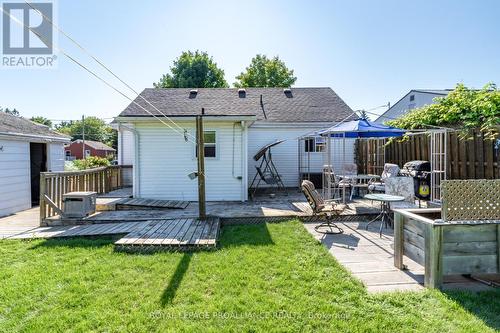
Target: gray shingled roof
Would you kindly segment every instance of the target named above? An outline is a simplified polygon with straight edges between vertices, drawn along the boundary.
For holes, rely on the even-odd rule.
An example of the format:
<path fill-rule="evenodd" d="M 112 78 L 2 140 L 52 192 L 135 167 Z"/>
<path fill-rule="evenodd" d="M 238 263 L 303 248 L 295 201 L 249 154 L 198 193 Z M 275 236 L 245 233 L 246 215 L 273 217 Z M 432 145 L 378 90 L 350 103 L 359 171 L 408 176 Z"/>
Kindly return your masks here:
<path fill-rule="evenodd" d="M 85 145 L 93 148 L 97 150 L 111 151 L 115 151 L 115 149 L 103 143 L 102 142 L 89 140 L 85 140 Z M 73 143 L 80 143 L 83 141 L 79 139 L 72 142 Z"/>
<path fill-rule="evenodd" d="M 413 89 L 415 90 L 410 90 L 412 91 L 428 93 L 435 94 L 448 95 L 454 89 Z"/>
<path fill-rule="evenodd" d="M 353 110 L 330 88 L 291 88 L 291 94 L 285 94 L 283 88 L 246 88 L 246 96 L 241 98 L 237 88 L 200 88 L 195 96 L 189 93 L 191 89 L 179 88 L 163 89 L 147 88 L 140 94 L 167 116 L 190 116 L 199 115 L 203 106 L 206 115 L 221 116 L 256 116 L 258 120 L 266 120 L 272 122 L 333 122 L 342 120 L 352 114 L 354 118 Z M 146 117 L 151 115 L 133 103 L 130 103 L 119 116 L 124 117 Z M 140 97 L 136 97 L 134 101 L 156 115 L 162 115 Z M 267 117 L 265 118 L 263 108 Z"/>
<path fill-rule="evenodd" d="M 52 130 L 44 125 L 38 124 L 29 120 L 24 118 L 11 115 L 0 111 L 0 134 L 9 134 L 27 136 L 32 137 L 34 136 L 55 138 L 69 141 L 70 137 Z"/>

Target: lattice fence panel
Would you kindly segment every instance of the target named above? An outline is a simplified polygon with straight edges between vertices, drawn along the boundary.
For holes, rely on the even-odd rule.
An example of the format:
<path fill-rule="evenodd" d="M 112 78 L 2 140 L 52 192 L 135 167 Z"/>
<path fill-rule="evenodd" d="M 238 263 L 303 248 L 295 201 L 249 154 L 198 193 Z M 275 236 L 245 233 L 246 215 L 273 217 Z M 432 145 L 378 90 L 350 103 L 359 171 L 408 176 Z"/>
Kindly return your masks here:
<path fill-rule="evenodd" d="M 443 218 L 446 221 L 488 220 L 500 220 L 500 180 L 450 180 L 442 182 Z"/>

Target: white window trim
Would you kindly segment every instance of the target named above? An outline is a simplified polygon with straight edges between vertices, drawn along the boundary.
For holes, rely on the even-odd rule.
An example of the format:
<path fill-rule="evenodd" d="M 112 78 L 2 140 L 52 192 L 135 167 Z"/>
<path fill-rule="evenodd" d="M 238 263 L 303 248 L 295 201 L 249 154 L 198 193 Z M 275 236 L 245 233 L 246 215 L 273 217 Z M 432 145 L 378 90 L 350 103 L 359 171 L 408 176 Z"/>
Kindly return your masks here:
<path fill-rule="evenodd" d="M 210 128 L 204 128 L 204 132 L 215 132 L 215 157 L 209 157 L 205 156 L 205 160 L 220 160 L 220 152 L 219 135 L 218 130 Z M 193 146 L 193 154 L 192 156 L 193 160 L 197 160 L 196 151 L 196 143 L 194 143 Z M 193 137 L 196 138 L 196 133 L 193 132 Z"/>
<path fill-rule="evenodd" d="M 324 149 L 323 151 L 318 151 L 317 148 L 319 143 L 317 141 L 317 137 L 312 137 L 305 139 L 304 152 L 307 153 L 324 153 Z M 306 149 L 308 145 L 307 141 L 309 140 L 314 140 L 313 149 L 315 150 L 311 151 L 307 151 Z M 323 143 L 325 146 L 326 147 L 326 139 L 323 140 L 325 140 Z"/>

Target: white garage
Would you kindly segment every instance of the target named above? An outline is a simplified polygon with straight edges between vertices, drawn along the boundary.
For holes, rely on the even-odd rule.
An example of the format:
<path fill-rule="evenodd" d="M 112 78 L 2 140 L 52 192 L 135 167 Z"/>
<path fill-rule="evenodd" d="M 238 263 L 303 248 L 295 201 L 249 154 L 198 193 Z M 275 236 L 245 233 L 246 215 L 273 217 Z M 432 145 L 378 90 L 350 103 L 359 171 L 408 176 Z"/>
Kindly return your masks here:
<path fill-rule="evenodd" d="M 0 112 L 0 217 L 9 215 L 38 205 L 39 199 L 39 186 L 40 172 L 49 171 L 64 171 L 64 144 L 71 142 L 69 137 L 51 130 L 46 126 L 35 123 L 23 118 Z"/>

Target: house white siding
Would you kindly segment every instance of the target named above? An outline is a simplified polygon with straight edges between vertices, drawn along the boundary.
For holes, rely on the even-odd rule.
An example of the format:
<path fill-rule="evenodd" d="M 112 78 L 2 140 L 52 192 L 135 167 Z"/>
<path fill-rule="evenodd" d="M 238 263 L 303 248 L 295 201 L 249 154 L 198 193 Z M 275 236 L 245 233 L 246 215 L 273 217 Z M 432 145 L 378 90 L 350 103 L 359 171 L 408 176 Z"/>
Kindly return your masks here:
<path fill-rule="evenodd" d="M 31 207 L 30 171 L 30 153 L 29 142 L 12 140 L 4 140 L 0 139 L 0 147 L 3 147 L 0 153 L 0 216 L 5 216 Z"/>
<path fill-rule="evenodd" d="M 197 164 L 194 144 L 185 141 L 182 135 L 168 128 L 163 124 L 157 123 L 136 123 L 135 128 L 138 134 L 137 153 L 138 157 L 136 175 L 139 181 L 134 183 L 135 196 L 147 198 L 198 201 L 197 180 L 188 179 L 188 174 L 197 170 Z M 245 182 L 243 178 L 244 164 L 247 158 L 241 154 L 244 149 L 242 142 L 242 128 L 240 122 L 213 122 L 205 121 L 204 126 L 205 131 L 215 130 L 216 134 L 216 158 L 205 158 L 206 180 L 206 197 L 208 201 L 234 201 L 245 200 L 246 196 Z M 194 136 L 195 130 L 194 122 L 179 123 Z M 133 155 L 133 153 L 124 151 L 124 153 Z"/>
<path fill-rule="evenodd" d="M 121 165 L 130 165 L 134 166 L 135 152 L 135 135 L 133 131 L 133 124 L 126 124 L 126 126 L 121 126 L 118 135 L 118 163 Z M 133 184 L 133 168 L 131 169 L 123 169 L 123 183 L 128 186 Z"/>
<path fill-rule="evenodd" d="M 0 139 L 0 216 L 5 216 L 20 211 L 31 208 L 31 185 L 30 142 L 16 138 L 11 139 Z M 51 171 L 64 171 L 64 143 L 47 143 L 47 169 Z M 41 141 L 32 141 L 36 143 Z"/>
<path fill-rule="evenodd" d="M 124 165 L 134 165 L 134 149 L 135 145 L 134 140 L 133 124 L 126 124 L 127 127 L 120 127 L 118 138 L 118 158 L 119 164 Z"/>
<path fill-rule="evenodd" d="M 64 171 L 65 156 L 64 145 L 63 143 L 51 143 L 46 145 L 48 150 L 47 155 L 47 170 L 53 172 Z"/>
<path fill-rule="evenodd" d="M 322 129 L 329 125 L 324 124 L 319 126 L 314 124 L 298 127 L 293 125 L 272 127 L 255 125 L 249 128 L 248 141 L 248 172 L 249 186 L 256 174 L 255 166 L 261 163 L 254 161 L 253 157 L 258 150 L 264 146 L 277 140 L 286 140 L 286 141 L 272 148 L 272 158 L 286 187 L 297 187 L 299 183 L 299 153 L 298 138 L 309 133 Z M 336 170 L 340 170 L 342 163 L 341 155 L 342 149 L 341 140 L 333 140 L 336 149 L 332 148 L 332 163 Z M 310 153 L 310 160 L 311 172 L 321 172 L 322 168 L 324 155 L 323 153 Z M 345 159 L 345 163 L 353 163 L 354 159 L 354 140 L 346 140 Z"/>
<path fill-rule="evenodd" d="M 401 117 L 410 111 L 414 109 L 418 108 L 435 103 L 434 99 L 437 97 L 445 97 L 447 94 L 442 94 L 428 92 L 414 91 L 410 91 L 410 92 L 393 105 L 392 107 L 380 116 L 375 122 L 379 123 L 383 123 L 387 121 L 393 120 Z"/>

